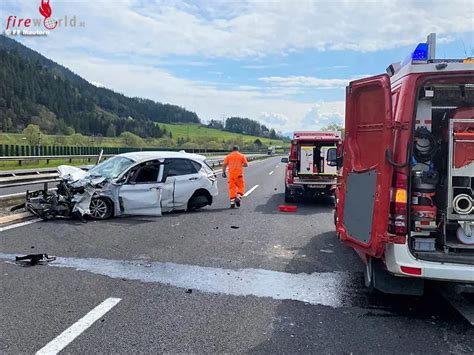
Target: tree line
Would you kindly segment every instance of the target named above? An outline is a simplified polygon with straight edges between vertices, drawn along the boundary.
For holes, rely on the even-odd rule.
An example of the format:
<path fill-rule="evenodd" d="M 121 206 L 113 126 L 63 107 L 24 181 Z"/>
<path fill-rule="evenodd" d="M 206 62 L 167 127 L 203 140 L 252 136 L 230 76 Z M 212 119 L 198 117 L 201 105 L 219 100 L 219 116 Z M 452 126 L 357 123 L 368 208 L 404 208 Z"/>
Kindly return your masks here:
<path fill-rule="evenodd" d="M 144 138 L 151 137 L 158 138 L 163 136 L 163 132 L 155 122 L 170 123 L 201 123 L 196 113 L 174 105 L 158 103 L 148 99 L 132 98 L 105 88 L 96 87 L 78 76 L 74 75 L 65 68 L 58 65 L 45 65 L 46 57 L 42 62 L 38 58 L 38 54 L 28 57 L 25 49 L 21 53 L 8 42 L 14 41 L 0 35 L 0 132 L 20 132 L 29 124 L 38 125 L 43 132 L 50 134 L 72 134 L 76 132 L 86 135 L 118 136 L 126 130 Z"/>

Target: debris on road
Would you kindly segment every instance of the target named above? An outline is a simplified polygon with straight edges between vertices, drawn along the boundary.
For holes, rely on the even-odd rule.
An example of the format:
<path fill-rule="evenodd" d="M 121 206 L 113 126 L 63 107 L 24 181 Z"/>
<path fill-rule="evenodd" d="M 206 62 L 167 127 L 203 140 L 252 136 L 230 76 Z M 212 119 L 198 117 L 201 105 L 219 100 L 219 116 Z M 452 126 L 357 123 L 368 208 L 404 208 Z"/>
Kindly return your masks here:
<path fill-rule="evenodd" d="M 56 257 L 52 256 L 53 257 L 49 257 L 48 254 L 27 254 L 29 255 L 21 256 L 17 256 L 15 257 L 15 261 L 20 264 L 27 265 L 31 265 L 31 266 L 56 260 Z"/>
<path fill-rule="evenodd" d="M 185 293 L 190 294 L 192 293 L 192 289 L 187 289 L 186 288 Z"/>
<path fill-rule="evenodd" d="M 240 227 L 232 225 L 231 226 L 230 228 L 233 229 L 239 229 Z"/>
<path fill-rule="evenodd" d="M 279 211 L 282 212 L 296 212 L 297 210 L 297 206 L 289 205 L 280 205 L 279 207 Z"/>

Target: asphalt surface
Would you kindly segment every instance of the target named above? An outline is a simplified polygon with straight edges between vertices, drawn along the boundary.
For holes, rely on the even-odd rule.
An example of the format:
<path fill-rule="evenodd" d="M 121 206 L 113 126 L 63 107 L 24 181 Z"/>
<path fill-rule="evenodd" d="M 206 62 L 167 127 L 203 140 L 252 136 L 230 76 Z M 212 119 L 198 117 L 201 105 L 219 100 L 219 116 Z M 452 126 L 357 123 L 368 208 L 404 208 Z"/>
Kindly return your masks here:
<path fill-rule="evenodd" d="M 276 157 L 251 164 L 246 173 L 246 190 L 259 185 L 244 201 L 240 210 L 229 210 L 225 179 L 218 180 L 220 194 L 213 205 L 192 213 L 170 213 L 158 218 L 132 217 L 85 223 L 69 220 L 35 223 L 0 232 L 0 272 L 1 282 L 0 353 L 32 353 L 40 349 L 106 299 L 112 297 L 121 298 L 120 302 L 64 348 L 64 353 L 250 352 L 269 353 L 474 353 L 474 330 L 445 300 L 430 290 L 421 298 L 369 294 L 363 287 L 362 263 L 354 253 L 338 241 L 334 232 L 332 201 L 328 199 L 300 202 L 296 213 L 276 212 L 283 202 L 284 167 Z M 24 267 L 6 261 L 12 255 L 43 253 L 58 256 L 58 260 L 47 265 Z"/>

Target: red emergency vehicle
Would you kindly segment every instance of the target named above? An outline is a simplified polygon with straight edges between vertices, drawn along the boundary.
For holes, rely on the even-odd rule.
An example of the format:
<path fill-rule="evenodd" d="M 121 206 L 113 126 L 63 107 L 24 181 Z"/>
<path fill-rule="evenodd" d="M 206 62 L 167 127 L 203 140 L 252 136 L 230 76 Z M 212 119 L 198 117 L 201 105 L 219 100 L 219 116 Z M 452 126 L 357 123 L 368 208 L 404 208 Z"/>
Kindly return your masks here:
<path fill-rule="evenodd" d="M 306 196 L 331 195 L 334 193 L 336 187 L 338 170 L 336 158 L 337 156 L 337 148 L 341 142 L 341 137 L 339 133 L 335 132 L 294 132 L 293 138 L 291 144 L 289 159 L 286 169 L 285 180 L 285 202 L 293 202 L 297 197 Z"/>
<path fill-rule="evenodd" d="M 346 132 L 343 147 L 343 165 L 341 183 L 336 194 L 336 228 L 339 238 L 357 252 L 365 263 L 365 285 L 389 293 L 421 295 L 426 280 L 448 281 L 472 289 L 474 282 L 474 59 L 448 60 L 434 58 L 434 35 L 429 35 L 427 43 L 420 43 L 410 57 L 403 62 L 390 65 L 384 74 L 351 82 L 346 90 Z"/>

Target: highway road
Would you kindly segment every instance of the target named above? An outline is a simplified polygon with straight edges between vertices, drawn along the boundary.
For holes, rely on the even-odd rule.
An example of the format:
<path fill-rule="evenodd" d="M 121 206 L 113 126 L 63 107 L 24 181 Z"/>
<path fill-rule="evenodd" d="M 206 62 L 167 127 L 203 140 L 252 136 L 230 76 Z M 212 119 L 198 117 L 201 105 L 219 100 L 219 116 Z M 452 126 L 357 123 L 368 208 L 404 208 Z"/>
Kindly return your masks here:
<path fill-rule="evenodd" d="M 300 202 L 296 213 L 276 212 L 283 201 L 284 167 L 276 157 L 252 163 L 246 172 L 247 194 L 239 210 L 229 210 L 225 179 L 218 178 L 220 193 L 213 206 L 191 213 L 170 213 L 158 218 L 134 217 L 83 223 L 72 219 L 24 224 L 0 231 L 0 271 L 1 283 L 0 352 L 8 354 L 63 351 L 67 353 L 250 352 L 262 353 L 472 353 L 474 349 L 474 329 L 445 301 L 431 290 L 422 298 L 369 294 L 363 287 L 362 265 L 357 256 L 337 240 L 334 230 L 331 200 Z M 13 255 L 44 253 L 57 256 L 57 260 L 46 265 L 22 267 L 11 262 Z"/>

